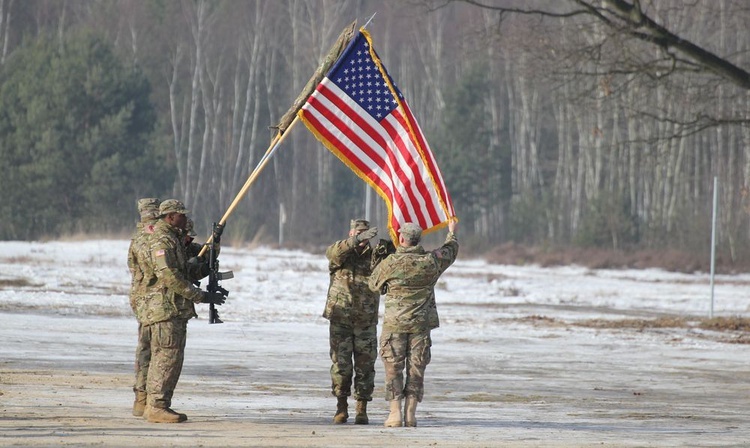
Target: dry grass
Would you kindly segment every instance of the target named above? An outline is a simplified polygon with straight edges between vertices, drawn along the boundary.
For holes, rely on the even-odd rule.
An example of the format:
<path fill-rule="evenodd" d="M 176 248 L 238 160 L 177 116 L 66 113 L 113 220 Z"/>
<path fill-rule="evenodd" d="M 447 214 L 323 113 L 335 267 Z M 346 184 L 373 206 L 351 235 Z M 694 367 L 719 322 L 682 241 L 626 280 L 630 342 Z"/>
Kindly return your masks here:
<path fill-rule="evenodd" d="M 507 243 L 491 250 L 484 256 L 489 263 L 516 265 L 537 264 L 543 267 L 571 265 L 575 264 L 593 269 L 636 269 L 659 268 L 672 272 L 692 273 L 697 272 L 708 272 L 710 268 L 710 260 L 708 255 L 698 255 L 672 249 L 656 250 L 618 251 L 609 249 L 591 248 L 547 248 L 523 246 L 513 243 Z M 750 262 L 732 262 L 725 257 L 717 256 L 716 265 L 716 273 L 733 273 L 750 271 Z"/>
<path fill-rule="evenodd" d="M 14 288 L 23 287 L 40 286 L 32 283 L 27 279 L 23 278 L 15 278 L 13 279 L 0 279 L 0 289 L 10 289 Z"/>
<path fill-rule="evenodd" d="M 296 261 L 283 261 L 282 265 L 284 268 L 293 272 L 299 272 L 303 273 L 312 272 L 320 272 L 324 269 L 318 265 L 309 262 L 307 263 L 299 263 Z"/>
<path fill-rule="evenodd" d="M 708 319 L 708 318 L 700 320 L 700 328 L 708 330 L 725 331 L 750 331 L 750 318 L 746 318 L 735 316 L 733 317 L 720 317 Z"/>
<path fill-rule="evenodd" d="M 6 258 L 0 258 L 0 262 L 11 264 L 31 264 L 34 260 L 35 259 L 29 256 L 24 255 L 22 256 L 14 256 Z"/>
<path fill-rule="evenodd" d="M 573 322 L 572 325 L 589 328 L 606 329 L 633 329 L 640 330 L 653 329 L 676 328 L 689 329 L 693 328 L 712 331 L 723 332 L 746 332 L 750 333 L 750 318 L 745 318 L 737 316 L 730 317 L 720 317 L 708 318 L 692 317 L 688 318 L 684 317 L 663 317 L 652 319 L 620 319 L 616 320 L 598 319 L 591 319 Z M 531 319 L 537 316 L 530 316 Z"/>
<path fill-rule="evenodd" d="M 672 341 L 680 341 L 688 335 L 693 338 L 709 340 L 722 343 L 739 344 L 750 344 L 750 318 L 735 317 L 718 317 L 714 318 L 686 317 L 673 316 L 650 319 L 594 319 L 567 321 L 540 315 L 531 315 L 521 317 L 497 319 L 493 322 L 500 324 L 506 324 L 510 322 L 522 322 L 536 327 L 557 328 L 579 327 L 600 330 L 617 330 L 642 332 L 652 330 L 683 330 L 674 334 Z"/>
<path fill-rule="evenodd" d="M 621 319 L 617 320 L 599 319 L 590 319 L 576 322 L 572 325 L 589 328 L 610 329 L 618 329 L 623 328 L 643 330 L 657 328 L 691 328 L 695 326 L 694 324 L 682 317 L 662 317 L 654 319 Z"/>

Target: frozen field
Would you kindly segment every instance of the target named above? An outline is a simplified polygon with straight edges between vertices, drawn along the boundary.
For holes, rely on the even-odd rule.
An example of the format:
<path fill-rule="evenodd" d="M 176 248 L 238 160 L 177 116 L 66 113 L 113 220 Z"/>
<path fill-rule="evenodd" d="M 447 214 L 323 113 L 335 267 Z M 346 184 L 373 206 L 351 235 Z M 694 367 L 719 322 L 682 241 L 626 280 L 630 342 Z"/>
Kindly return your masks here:
<path fill-rule="evenodd" d="M 41 243 L 0 242 L 0 440 L 2 446 L 394 446 L 429 447 L 551 446 L 749 446 L 750 360 L 743 332 L 709 331 L 690 326 L 678 328 L 647 328 L 585 323 L 666 317 L 706 317 L 709 309 L 709 277 L 704 274 L 677 274 L 654 270 L 589 270 L 578 267 L 549 268 L 489 265 L 479 260 L 459 259 L 443 277 L 436 294 L 442 326 L 433 332 L 433 362 L 427 367 L 425 400 L 418 409 L 419 428 L 383 428 L 388 406 L 383 399 L 383 364 L 377 363 L 376 399 L 370 405 L 370 426 L 330 425 L 336 402 L 330 394 L 327 322 L 321 318 L 329 278 L 324 255 L 267 249 L 223 248 L 222 270 L 233 269 L 236 278 L 222 283 L 231 292 L 227 304 L 219 309 L 224 325 L 207 325 L 207 306 L 198 306 L 199 318 L 189 323 L 185 365 L 172 407 L 189 415 L 188 423 L 177 425 L 155 425 L 131 416 L 133 359 L 137 326 L 128 304 L 127 240 Z M 740 316 L 747 313 L 750 275 L 716 277 L 714 311 L 716 316 Z"/>

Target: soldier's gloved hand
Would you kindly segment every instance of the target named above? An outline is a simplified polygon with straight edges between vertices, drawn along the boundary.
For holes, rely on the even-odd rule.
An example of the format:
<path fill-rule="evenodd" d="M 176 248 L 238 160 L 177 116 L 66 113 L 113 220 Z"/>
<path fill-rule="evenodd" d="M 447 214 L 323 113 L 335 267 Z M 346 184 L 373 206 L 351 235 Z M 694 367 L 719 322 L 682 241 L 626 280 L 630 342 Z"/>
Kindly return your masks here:
<path fill-rule="evenodd" d="M 217 224 L 213 232 L 212 236 L 212 240 L 217 243 L 220 243 L 221 237 L 223 233 L 225 225 L 226 224 Z"/>
<path fill-rule="evenodd" d="M 203 294 L 202 303 L 210 303 L 216 305 L 222 305 L 226 302 L 226 298 L 223 294 L 216 292 L 212 292 L 204 291 Z"/>
<path fill-rule="evenodd" d="M 395 253 L 395 246 L 392 241 L 384 239 L 380 239 L 379 242 L 374 249 L 374 253 L 384 258 L 388 255 Z"/>
<path fill-rule="evenodd" d="M 210 269 L 207 261 L 205 261 L 203 257 L 192 257 L 187 261 L 188 267 L 188 271 L 193 272 L 199 274 L 199 278 L 204 278 L 210 274 Z"/>
<path fill-rule="evenodd" d="M 388 286 L 387 283 L 384 283 L 382 286 L 380 291 L 381 295 L 383 295 L 387 294 L 388 290 Z"/>
<path fill-rule="evenodd" d="M 195 266 L 206 263 L 205 257 L 201 256 L 202 257 L 195 256 L 188 259 L 187 263 L 192 266 Z"/>
<path fill-rule="evenodd" d="M 377 227 L 372 227 L 367 230 L 364 231 L 356 236 L 356 240 L 360 243 L 364 241 L 369 240 L 376 236 L 378 232 L 378 231 Z"/>
<path fill-rule="evenodd" d="M 382 258 L 383 258 L 388 255 L 387 254 L 387 250 L 386 245 L 382 244 L 383 240 L 380 241 L 382 242 L 375 246 L 373 250 L 374 254 Z"/>

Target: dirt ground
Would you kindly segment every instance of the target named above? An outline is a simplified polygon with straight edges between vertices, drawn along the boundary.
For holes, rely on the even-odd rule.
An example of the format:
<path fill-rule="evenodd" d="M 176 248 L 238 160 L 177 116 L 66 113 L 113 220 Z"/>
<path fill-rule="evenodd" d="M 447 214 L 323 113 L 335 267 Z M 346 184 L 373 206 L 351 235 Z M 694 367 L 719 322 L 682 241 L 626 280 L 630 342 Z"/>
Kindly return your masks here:
<path fill-rule="evenodd" d="M 456 322 L 434 331 L 433 362 L 428 366 L 425 399 L 418 409 L 418 428 L 383 428 L 388 406 L 382 398 L 382 366 L 378 363 L 376 398 L 370 405 L 371 425 L 331 425 L 335 403 L 328 390 L 327 327 L 318 323 L 223 324 L 221 328 L 198 321 L 190 324 L 185 366 L 172 406 L 190 417 L 183 425 L 152 424 L 131 415 L 132 352 L 135 330 L 133 322 L 122 317 L 96 318 L 2 313 L 0 322 L 0 446 L 197 446 L 338 447 L 361 446 L 454 447 L 749 446 L 747 345 L 716 342 L 728 334 L 673 328 L 583 328 L 545 319 L 521 319 L 481 325 Z"/>

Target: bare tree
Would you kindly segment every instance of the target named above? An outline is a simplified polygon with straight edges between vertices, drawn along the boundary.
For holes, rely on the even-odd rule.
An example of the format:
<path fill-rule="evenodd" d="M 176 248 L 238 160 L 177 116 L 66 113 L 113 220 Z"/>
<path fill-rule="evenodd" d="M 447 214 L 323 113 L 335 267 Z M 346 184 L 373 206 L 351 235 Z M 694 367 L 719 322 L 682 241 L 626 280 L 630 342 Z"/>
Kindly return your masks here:
<path fill-rule="evenodd" d="M 0 0 L 0 41 L 3 45 L 0 45 L 0 65 L 4 64 L 8 52 L 9 32 L 11 25 L 12 13 L 14 0 L 4 0 Z"/>

